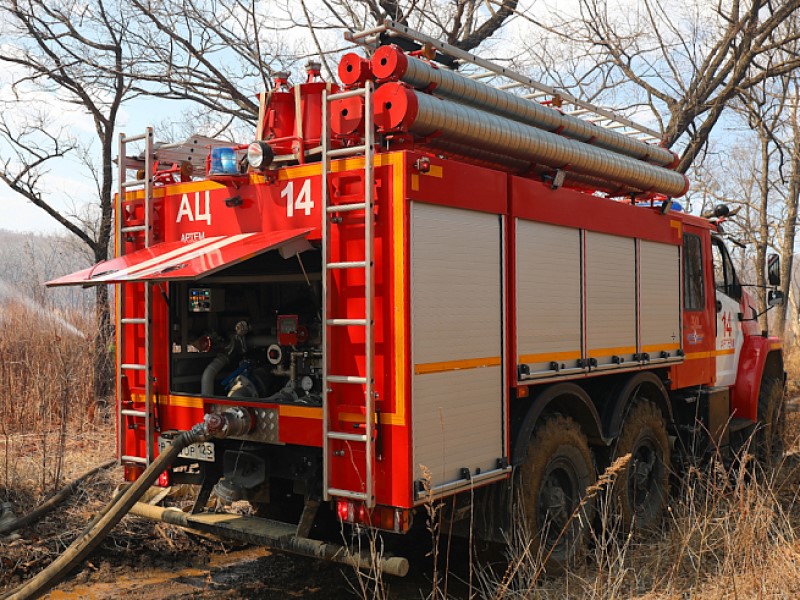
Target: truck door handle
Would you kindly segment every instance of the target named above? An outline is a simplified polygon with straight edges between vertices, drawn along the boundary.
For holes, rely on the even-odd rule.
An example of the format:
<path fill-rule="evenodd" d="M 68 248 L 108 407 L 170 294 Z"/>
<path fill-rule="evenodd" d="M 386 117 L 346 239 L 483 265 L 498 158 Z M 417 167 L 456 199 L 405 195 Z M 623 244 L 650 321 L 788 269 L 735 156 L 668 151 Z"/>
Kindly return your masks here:
<path fill-rule="evenodd" d="M 721 312 L 722 308 L 722 304 L 721 301 L 717 300 L 716 301 L 716 311 L 717 313 Z"/>

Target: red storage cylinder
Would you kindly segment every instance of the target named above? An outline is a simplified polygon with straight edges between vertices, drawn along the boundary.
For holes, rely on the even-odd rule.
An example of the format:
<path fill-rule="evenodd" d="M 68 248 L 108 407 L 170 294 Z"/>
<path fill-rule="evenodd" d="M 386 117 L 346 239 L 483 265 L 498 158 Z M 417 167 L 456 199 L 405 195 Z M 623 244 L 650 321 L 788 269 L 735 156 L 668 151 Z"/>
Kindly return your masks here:
<path fill-rule="evenodd" d="M 273 91 L 267 94 L 265 117 L 263 136 L 264 140 L 269 141 L 276 155 L 292 153 L 293 138 L 295 134 L 295 99 L 288 82 L 288 73 L 275 73 Z M 274 142 L 270 140 L 278 140 Z"/>
<path fill-rule="evenodd" d="M 322 94 L 327 88 L 331 94 L 339 90 L 338 86 L 321 80 L 319 63 L 308 63 L 307 68 L 307 82 L 292 87 L 288 86 L 288 73 L 278 73 L 275 78 L 275 90 L 268 95 L 263 134 L 264 140 L 268 141 L 277 155 L 297 153 L 319 145 L 322 137 Z"/>

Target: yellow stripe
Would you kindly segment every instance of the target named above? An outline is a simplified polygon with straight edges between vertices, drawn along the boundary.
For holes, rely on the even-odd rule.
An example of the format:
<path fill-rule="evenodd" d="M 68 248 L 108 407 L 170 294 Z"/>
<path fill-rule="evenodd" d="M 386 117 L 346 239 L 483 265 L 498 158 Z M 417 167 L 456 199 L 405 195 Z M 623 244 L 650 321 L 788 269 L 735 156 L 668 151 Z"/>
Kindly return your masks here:
<path fill-rule="evenodd" d="M 411 174 L 411 187 L 412 191 L 419 191 L 419 175 L 415 174 Z"/>
<path fill-rule="evenodd" d="M 190 408 L 195 408 L 204 409 L 204 398 L 198 397 L 171 395 L 163 396 L 159 395 L 159 404 L 163 406 L 172 406 Z M 131 398 L 133 402 L 142 403 L 144 402 L 144 394 L 132 394 Z"/>
<path fill-rule="evenodd" d="M 573 351 L 553 352 L 548 353 L 530 354 L 521 355 L 518 362 L 525 363 L 532 363 L 553 361 L 577 359 L 581 358 L 581 350 L 577 350 Z"/>
<path fill-rule="evenodd" d="M 676 350 L 680 348 L 680 343 L 673 343 L 671 344 L 659 344 L 647 345 L 642 347 L 642 352 L 651 352 L 672 350 Z"/>
<path fill-rule="evenodd" d="M 284 417 L 308 418 L 322 420 L 322 411 L 321 407 L 303 407 L 280 405 L 278 408 L 279 412 L 279 416 Z"/>
<path fill-rule="evenodd" d="M 770 344 L 769 349 L 770 351 L 775 350 L 781 349 L 782 347 L 782 342 L 780 341 L 775 341 Z"/>
<path fill-rule="evenodd" d="M 286 180 L 304 177 L 309 177 L 321 174 L 321 162 L 308 165 L 288 168 L 279 170 L 278 175 L 278 180 Z M 331 162 L 330 167 L 330 171 L 335 173 L 364 168 L 365 160 L 362 156 L 357 158 L 350 158 Z M 394 153 L 388 154 L 378 154 L 374 156 L 373 165 L 377 167 L 390 165 L 394 165 L 394 156 L 400 156 L 400 154 Z"/>
<path fill-rule="evenodd" d="M 714 358 L 718 356 L 730 355 L 735 353 L 735 349 L 721 349 L 723 350 L 718 350 L 702 352 L 688 353 L 684 356 L 686 360 L 693 360 L 707 358 Z"/>
<path fill-rule="evenodd" d="M 405 204 L 403 166 L 403 153 L 393 153 L 389 155 L 391 160 L 393 183 L 392 195 L 393 211 L 393 262 L 395 269 L 394 294 L 395 328 L 394 334 L 395 352 L 395 414 L 381 414 L 381 423 L 387 418 L 387 424 L 405 426 L 406 422 L 406 360 L 405 317 L 407 304 L 405 298 L 405 263 L 404 246 L 405 234 L 404 211 Z"/>
<path fill-rule="evenodd" d="M 418 375 L 468 369 L 481 368 L 501 365 L 501 357 L 487 357 L 449 361 L 420 364 L 415 364 L 414 373 Z"/>
<path fill-rule="evenodd" d="M 340 413 L 338 417 L 340 421 L 348 423 L 364 423 L 364 415 L 355 413 Z M 386 414 L 380 413 L 380 423 L 383 425 L 397 425 L 396 419 L 394 414 Z"/>
<path fill-rule="evenodd" d="M 224 188 L 227 186 L 208 180 L 201 180 L 203 181 L 190 182 L 168 185 L 170 186 L 154 187 L 152 198 L 160 198 L 165 196 L 215 189 Z M 144 190 L 137 190 L 126 194 L 126 201 L 144 198 Z"/>
<path fill-rule="evenodd" d="M 439 165 L 430 165 L 429 171 L 425 175 L 439 178 L 443 178 L 443 166 Z"/>
<path fill-rule="evenodd" d="M 708 351 L 706 352 L 702 352 L 688 353 L 684 356 L 686 360 L 694 360 L 715 357 L 717 352 L 713 351 Z"/>
<path fill-rule="evenodd" d="M 602 357 L 616 355 L 632 354 L 636 352 L 636 347 L 613 347 L 611 348 L 604 348 L 590 349 L 588 353 L 590 358 Z"/>
<path fill-rule="evenodd" d="M 676 229 L 677 229 L 678 235 L 681 236 L 682 234 L 682 222 L 677 220 L 671 220 L 670 222 L 670 226 Z"/>
<path fill-rule="evenodd" d="M 159 397 L 159 404 L 166 406 L 172 406 L 190 408 L 204 408 L 204 402 L 212 403 L 217 399 L 188 396 L 170 395 L 165 397 Z M 279 416 L 290 417 L 320 419 L 322 418 L 322 409 L 319 407 L 302 407 L 298 406 L 278 405 Z M 144 394 L 133 394 L 132 399 L 136 402 L 144 402 Z"/>

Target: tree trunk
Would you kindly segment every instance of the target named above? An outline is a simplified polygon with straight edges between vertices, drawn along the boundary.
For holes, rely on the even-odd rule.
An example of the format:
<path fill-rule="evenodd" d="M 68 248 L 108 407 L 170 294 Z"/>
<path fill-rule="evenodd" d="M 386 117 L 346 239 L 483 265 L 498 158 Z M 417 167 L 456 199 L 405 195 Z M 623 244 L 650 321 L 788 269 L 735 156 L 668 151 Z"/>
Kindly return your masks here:
<path fill-rule="evenodd" d="M 782 306 L 777 307 L 774 321 L 776 333 L 782 337 L 785 333 L 786 318 L 789 306 L 789 297 L 792 290 L 793 258 L 796 233 L 796 226 L 798 214 L 798 202 L 800 195 L 800 124 L 798 124 L 797 96 L 793 106 L 792 117 L 793 147 L 792 145 L 790 183 L 786 200 L 787 212 L 781 245 L 781 286 L 785 293 L 786 298 Z"/>
<path fill-rule="evenodd" d="M 761 155 L 761 169 L 759 187 L 760 194 L 758 212 L 759 217 L 758 236 L 756 247 L 756 258 L 755 262 L 758 305 L 758 313 L 764 313 L 766 306 L 766 287 L 765 271 L 769 232 L 767 211 L 769 194 L 769 170 L 770 155 L 769 148 L 770 140 L 768 135 L 762 129 L 760 133 Z M 762 331 L 768 331 L 768 318 L 766 314 L 762 314 L 759 318 L 759 323 Z"/>

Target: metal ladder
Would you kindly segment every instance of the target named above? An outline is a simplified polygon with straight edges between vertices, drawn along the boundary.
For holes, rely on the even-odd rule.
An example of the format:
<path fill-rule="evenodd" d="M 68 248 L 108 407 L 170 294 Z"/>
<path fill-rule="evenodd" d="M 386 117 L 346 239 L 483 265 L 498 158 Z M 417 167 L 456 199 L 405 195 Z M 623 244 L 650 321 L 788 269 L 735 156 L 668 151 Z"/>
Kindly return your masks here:
<path fill-rule="evenodd" d="M 323 437 L 324 499 L 328 500 L 333 496 L 364 501 L 368 508 L 375 506 L 374 477 L 374 466 L 376 451 L 376 439 L 374 375 L 374 197 L 374 132 L 372 108 L 373 82 L 367 82 L 365 87 L 332 94 L 323 91 L 322 188 L 323 226 L 322 272 L 323 290 Z M 365 136 L 363 145 L 334 149 L 330 148 L 330 103 L 335 100 L 364 95 L 365 109 Z M 364 196 L 362 202 L 331 204 L 329 194 L 330 159 L 362 154 L 364 158 Z M 330 330 L 342 327 L 365 327 L 365 372 L 361 374 L 329 373 L 332 353 Z M 344 432 L 332 427 L 330 392 L 329 384 L 365 386 L 365 422 L 355 424 L 363 433 Z M 364 490 L 348 490 L 331 487 L 331 473 L 332 443 L 343 440 L 349 448 L 352 444 L 363 445 L 365 451 Z M 347 269 L 363 270 L 365 279 L 365 314 L 356 318 L 337 314 L 331 284 L 331 273 Z M 346 227 L 347 220 L 340 215 L 364 210 L 364 260 L 331 262 L 331 231 L 333 227 Z"/>
<path fill-rule="evenodd" d="M 117 364 L 118 456 L 121 463 L 133 463 L 148 465 L 154 460 L 154 446 L 155 428 L 153 408 L 152 329 L 152 283 L 146 282 L 141 284 L 127 283 L 118 285 L 117 291 L 118 315 L 117 347 L 116 358 Z M 116 208 L 116 237 L 119 257 L 125 253 L 125 240 L 128 235 L 144 233 L 144 247 L 149 247 L 152 242 L 153 146 L 153 127 L 147 127 L 144 134 L 127 137 L 120 132 L 119 141 L 118 168 L 119 178 Z M 143 372 L 145 386 L 144 411 L 125 406 L 123 400 L 123 388 L 125 372 Z M 144 225 L 125 226 L 123 203 L 126 191 L 138 187 L 144 191 L 143 203 Z M 144 363 L 123 363 L 123 355 L 127 336 L 131 328 L 144 327 L 145 357 Z M 126 285 L 144 285 L 144 314 L 131 317 L 125 317 Z M 143 419 L 145 428 L 146 450 L 145 457 L 125 455 L 127 432 L 140 426 Z M 143 177 L 139 179 L 127 179 L 127 171 L 140 168 L 140 162 L 131 163 L 126 154 L 127 144 L 144 141 L 144 156 Z"/>
<path fill-rule="evenodd" d="M 345 32 L 344 39 L 371 49 L 376 48 L 381 34 L 405 39 L 430 48 L 440 54 L 451 58 L 455 63 L 473 65 L 481 70 L 463 74 L 467 78 L 482 80 L 505 80 L 509 83 L 492 86 L 502 90 L 520 89 L 531 91 L 521 96 L 535 102 L 548 101 L 556 101 L 571 109 L 563 110 L 565 114 L 593 122 L 603 128 L 617 130 L 623 135 L 635 138 L 644 143 L 658 143 L 661 139 L 660 133 L 613 111 L 607 108 L 582 100 L 563 90 L 552 87 L 442 41 L 436 38 L 410 28 L 391 18 L 386 18 L 383 23 L 373 28 L 357 32 Z"/>

